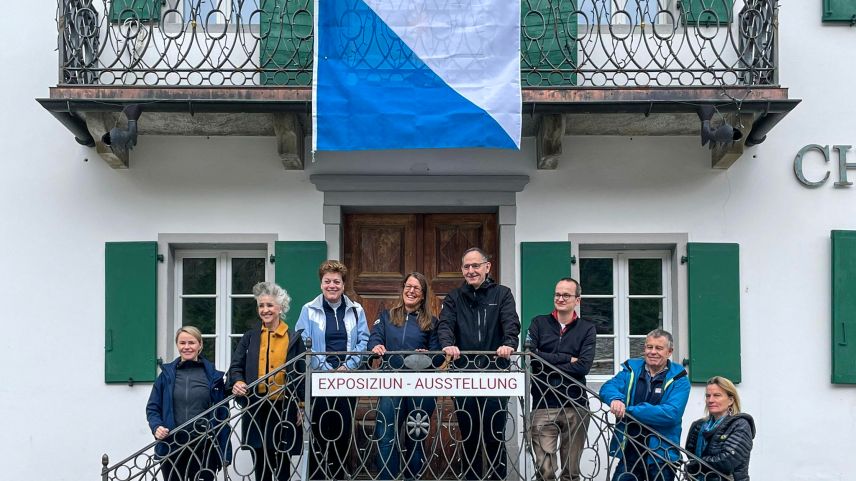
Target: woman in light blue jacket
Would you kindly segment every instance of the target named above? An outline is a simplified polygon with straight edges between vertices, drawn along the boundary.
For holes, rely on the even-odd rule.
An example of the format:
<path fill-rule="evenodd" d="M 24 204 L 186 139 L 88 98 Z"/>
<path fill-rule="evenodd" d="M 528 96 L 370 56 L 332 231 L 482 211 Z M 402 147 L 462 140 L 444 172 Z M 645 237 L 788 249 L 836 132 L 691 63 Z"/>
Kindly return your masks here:
<path fill-rule="evenodd" d="M 303 332 L 304 342 L 311 339 L 311 350 L 315 352 L 365 352 L 369 336 L 365 313 L 361 305 L 349 299 L 344 293 L 347 276 L 347 267 L 337 260 L 327 260 L 318 268 L 322 294 L 303 306 L 296 325 L 296 331 Z M 353 419 L 356 398 L 328 397 L 315 399 L 311 411 L 311 420 L 313 448 L 309 461 L 309 479 L 342 479 L 351 477 L 346 468 L 350 449 L 356 449 L 352 443 L 353 435 Z M 322 354 L 313 356 L 311 366 L 313 370 L 340 371 L 357 369 L 362 361 L 363 356 L 355 354 Z"/>

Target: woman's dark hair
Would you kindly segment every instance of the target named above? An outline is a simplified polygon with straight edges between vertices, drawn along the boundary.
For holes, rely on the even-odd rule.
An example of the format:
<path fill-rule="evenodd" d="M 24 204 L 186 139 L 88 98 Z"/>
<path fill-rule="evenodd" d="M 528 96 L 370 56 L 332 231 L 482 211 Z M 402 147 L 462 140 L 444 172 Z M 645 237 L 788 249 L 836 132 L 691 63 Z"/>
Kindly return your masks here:
<path fill-rule="evenodd" d="M 426 278 L 422 273 L 416 272 L 411 272 L 402 279 L 401 288 L 402 292 L 399 297 L 397 305 L 390 310 L 390 320 L 393 325 L 398 326 L 403 326 L 407 315 L 403 299 L 403 293 L 404 287 L 410 278 L 416 279 L 419 283 L 422 290 L 423 298 L 418 309 L 418 322 L 421 331 L 426 332 L 433 329 L 433 318 L 436 314 L 437 310 L 437 301 L 432 292 L 429 284 Z"/>

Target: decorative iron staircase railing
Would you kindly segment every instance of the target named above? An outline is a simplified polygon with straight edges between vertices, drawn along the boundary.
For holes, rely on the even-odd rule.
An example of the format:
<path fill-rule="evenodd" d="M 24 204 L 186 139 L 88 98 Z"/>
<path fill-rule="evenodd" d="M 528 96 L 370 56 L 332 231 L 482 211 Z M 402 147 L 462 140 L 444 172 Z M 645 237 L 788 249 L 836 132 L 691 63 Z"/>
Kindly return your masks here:
<path fill-rule="evenodd" d="M 543 434 L 532 428 L 533 415 L 546 405 L 533 404 L 532 389 L 559 400 L 561 407 L 573 409 L 587 419 L 587 425 L 574 434 L 580 443 L 575 459 L 563 459 L 565 451 L 556 452 L 559 466 L 578 461 L 581 480 L 611 480 L 619 460 L 608 451 L 618 429 L 630 434 L 619 448 L 624 454 L 634 449 L 643 459 L 657 459 L 680 480 L 726 480 L 731 479 L 628 415 L 619 425 L 595 392 L 556 369 L 549 376 L 539 375 L 541 367 L 554 367 L 529 351 L 516 353 L 508 363 L 486 352 L 464 352 L 462 361 L 447 363 L 441 353 L 391 352 L 381 360 L 369 353 L 347 353 L 364 355 L 361 370 L 345 372 L 316 371 L 309 357 L 344 354 L 308 352 L 248 386 L 252 392 L 263 385 L 268 387 L 267 392 L 240 400 L 233 395 L 173 430 L 168 439 L 152 442 L 112 465 L 105 453 L 102 460 L 101 481 L 198 480 L 256 480 L 255 469 L 266 469 L 273 480 L 286 468 L 291 480 L 316 479 L 383 479 L 393 457 L 379 455 L 380 433 L 375 433 L 378 418 L 388 413 L 376 397 L 363 397 L 336 404 L 328 401 L 333 398 L 313 396 L 312 380 L 327 379 L 325 389 L 335 386 L 329 379 L 343 378 L 338 387 L 371 389 L 374 383 L 374 392 L 386 393 L 402 384 L 391 383 L 389 374 L 425 375 L 434 379 L 471 379 L 467 381 L 444 381 L 431 387 L 452 393 L 466 384 L 488 390 L 492 386 L 477 380 L 490 372 L 493 378 L 508 376 L 523 380 L 524 395 L 499 399 L 497 438 L 490 441 L 474 429 L 467 430 L 461 416 L 471 416 L 461 405 L 463 398 L 441 395 L 421 398 L 392 438 L 399 452 L 395 465 L 403 469 L 417 452 L 417 442 L 423 449 L 425 461 L 421 472 L 399 475 L 436 480 L 455 480 L 473 477 L 472 465 L 498 466 L 496 446 L 503 447 L 508 456 L 501 473 L 496 469 L 483 469 L 480 479 L 541 480 L 533 451 L 533 436 Z M 254 429 L 259 438 L 262 449 L 254 450 L 246 436 L 247 429 Z M 569 386 L 586 398 L 588 407 L 568 397 Z M 480 459 L 473 459 L 466 442 L 476 442 Z M 271 384 L 280 372 L 292 373 L 282 384 Z M 487 415 L 485 402 L 473 404 L 481 415 Z M 656 451 L 648 447 L 655 438 L 661 447 Z M 675 461 L 669 462 L 662 456 L 667 451 Z M 341 436 L 337 450 L 329 448 Z M 359 379 L 380 379 L 373 383 L 355 380 Z M 258 463 L 253 458 L 254 452 L 263 457 Z M 321 469 L 308 475 L 311 467 Z M 296 370 L 297 363 L 307 369 Z M 654 481 L 631 477 L 635 481 Z M 508 386 L 493 383 L 495 388 Z M 703 467 L 705 475 L 696 472 Z"/>

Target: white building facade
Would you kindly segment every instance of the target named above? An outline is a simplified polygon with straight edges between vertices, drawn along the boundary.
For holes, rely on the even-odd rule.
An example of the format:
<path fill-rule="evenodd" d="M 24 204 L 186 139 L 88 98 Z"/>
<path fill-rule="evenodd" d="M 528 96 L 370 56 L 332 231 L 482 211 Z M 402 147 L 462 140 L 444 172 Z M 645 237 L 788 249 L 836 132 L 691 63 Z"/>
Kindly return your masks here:
<path fill-rule="evenodd" d="M 520 151 L 471 150 L 305 153 L 302 169 L 285 169 L 273 135 L 141 135 L 127 169 L 114 169 L 92 148 L 83 146 L 35 100 L 57 84 L 55 1 L 7 4 L 4 58 L 2 131 L 6 168 L 0 183 L 6 274 L 1 281 L 5 307 L 2 341 L 8 364 L 0 386 L 0 409 L 7 417 L 0 452 L 6 453 L 5 479 L 95 480 L 100 474 L 102 453 L 117 460 L 152 441 L 144 413 L 150 382 L 105 382 L 105 315 L 107 242 L 152 241 L 163 258 L 153 269 L 156 280 L 156 354 L 165 361 L 175 357 L 172 336 L 181 320 L 206 318 L 211 324 L 209 348 L 222 367 L 246 317 L 246 280 L 260 275 L 272 280 L 285 257 L 277 256 L 277 242 L 325 242 L 327 257 L 347 259 L 348 223 L 351 215 L 488 213 L 495 216 L 499 281 L 512 287 L 524 315 L 527 276 L 525 252 L 530 243 L 549 242 L 566 251 L 572 275 L 583 278 L 583 310 L 612 325 L 601 332 L 600 346 L 613 346 L 612 358 L 603 354 L 590 382 L 594 386 L 616 367 L 613 361 L 636 355 L 636 331 L 657 322 L 676 333 L 675 361 L 692 358 L 688 266 L 681 260 L 694 243 L 734 244 L 738 250 L 739 358 L 722 361 L 738 365 L 744 410 L 754 416 L 758 430 L 749 471 L 754 479 L 845 480 L 855 477 L 848 454 L 856 448 L 856 391 L 851 383 L 832 383 L 833 367 L 845 374 L 856 372 L 856 365 L 832 364 L 833 348 L 856 340 L 847 320 L 833 331 L 832 231 L 856 231 L 856 187 L 841 181 L 856 178 L 856 131 L 852 128 L 856 107 L 849 80 L 856 72 L 852 59 L 852 27 L 822 22 L 821 2 L 783 2 L 778 14 L 777 80 L 799 104 L 770 131 L 762 144 L 750 147 L 727 169 L 711 169 L 711 151 L 700 145 L 699 135 L 563 135 L 555 169 L 538 169 L 538 137 L 526 136 Z M 683 427 L 703 415 L 704 385 L 694 383 Z M 828 163 L 819 149 L 806 149 L 801 172 L 810 183 L 830 178 L 810 188 L 795 174 L 795 156 L 810 143 L 830 147 Z M 644 268 L 654 269 L 646 279 L 660 287 L 634 292 L 634 275 Z M 653 305 L 658 317 L 633 317 Z M 199 278 L 184 277 L 183 269 L 198 268 Z M 585 280 L 598 285 L 590 294 Z"/>

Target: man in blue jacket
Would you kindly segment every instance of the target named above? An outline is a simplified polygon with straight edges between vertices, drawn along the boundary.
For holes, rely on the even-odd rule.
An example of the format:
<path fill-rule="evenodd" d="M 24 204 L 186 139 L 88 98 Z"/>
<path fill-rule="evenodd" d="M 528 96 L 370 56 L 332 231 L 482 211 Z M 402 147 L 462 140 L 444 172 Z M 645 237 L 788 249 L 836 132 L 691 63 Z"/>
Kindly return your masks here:
<path fill-rule="evenodd" d="M 673 350 L 673 336 L 663 329 L 655 329 L 646 336 L 643 359 L 629 359 L 622 364 L 622 370 L 602 386 L 600 393 L 601 400 L 609 405 L 618 422 L 610 447 L 610 454 L 619 460 L 612 481 L 640 480 L 653 481 L 673 481 L 675 474 L 673 463 L 681 458 L 677 448 L 680 441 L 682 417 L 688 400 L 690 384 L 683 366 L 669 360 Z"/>

